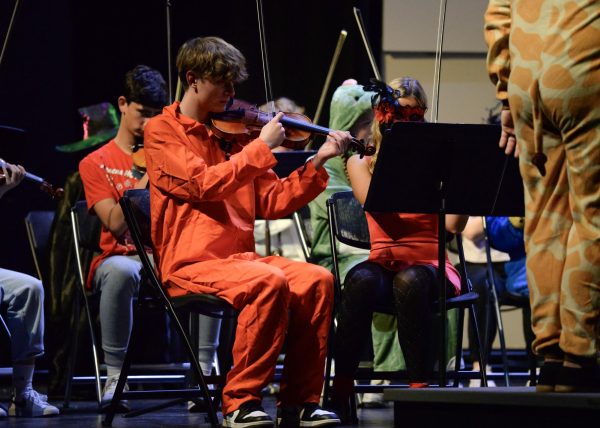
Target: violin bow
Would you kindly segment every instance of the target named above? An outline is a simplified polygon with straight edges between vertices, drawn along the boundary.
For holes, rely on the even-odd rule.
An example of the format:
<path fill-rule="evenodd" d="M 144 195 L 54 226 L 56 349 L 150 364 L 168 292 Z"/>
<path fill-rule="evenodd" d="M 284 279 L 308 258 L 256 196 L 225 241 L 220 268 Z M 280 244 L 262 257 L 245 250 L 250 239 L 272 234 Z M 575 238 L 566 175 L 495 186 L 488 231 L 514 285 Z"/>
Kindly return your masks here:
<path fill-rule="evenodd" d="M 364 23 L 360 9 L 354 6 L 353 11 L 358 28 L 370 62 L 374 75 L 377 80 L 381 81 L 381 75 L 377 66 L 372 50 L 370 43 L 367 36 Z"/>
<path fill-rule="evenodd" d="M 275 113 L 275 105 L 272 93 L 272 89 L 269 69 L 268 64 L 268 57 L 263 15 L 262 0 L 256 0 L 257 14 L 261 55 L 263 74 L 266 104 L 270 113 Z M 271 237 L 269 221 L 270 220 L 264 219 L 265 230 L 264 234 L 265 236 L 265 255 L 269 256 L 272 255 L 271 242 Z"/>
<path fill-rule="evenodd" d="M 347 30 L 342 29 L 340 33 L 332 59 L 320 97 L 316 111 L 312 122 L 316 125 L 318 125 L 325 100 L 331 81 L 336 66 L 347 35 Z M 314 139 L 310 138 L 309 143 L 305 146 L 305 150 L 311 150 Z"/>
<path fill-rule="evenodd" d="M 167 49 L 168 87 L 168 94 L 171 104 L 174 100 L 172 96 L 172 53 L 171 12 L 172 3 L 171 0 L 166 0 L 165 6 L 166 8 L 166 27 Z M 177 90 L 181 91 L 180 90 L 180 83 L 178 79 L 177 85 L 176 96 L 176 100 L 178 100 L 177 95 Z"/>
<path fill-rule="evenodd" d="M 347 30 L 342 29 L 340 33 L 330 65 L 320 97 L 316 111 L 313 119 L 313 123 L 318 125 L 318 124 L 324 104 L 326 95 L 329 89 L 332 77 L 338 61 L 340 54 L 347 36 Z"/>
<path fill-rule="evenodd" d="M 436 47 L 436 53 L 434 69 L 434 75 L 432 103 L 432 107 L 430 121 L 434 123 L 438 123 L 439 101 L 439 94 L 440 82 L 442 53 L 446 11 L 447 0 L 440 0 L 440 5 L 437 36 Z"/>
<path fill-rule="evenodd" d="M 20 4 L 20 0 L 16 0 L 14 5 L 13 10 L 7 31 L 4 40 L 1 52 L 0 53 L 0 66 L 1 66 L 7 46 L 10 35 L 12 31 L 12 29 L 15 19 L 19 4 Z"/>
<path fill-rule="evenodd" d="M 270 113 L 275 113 L 275 106 L 272 91 L 271 81 L 268 63 L 268 55 L 266 41 L 264 22 L 263 13 L 262 0 L 256 0 L 257 14 L 261 55 L 263 75 L 266 103 Z"/>

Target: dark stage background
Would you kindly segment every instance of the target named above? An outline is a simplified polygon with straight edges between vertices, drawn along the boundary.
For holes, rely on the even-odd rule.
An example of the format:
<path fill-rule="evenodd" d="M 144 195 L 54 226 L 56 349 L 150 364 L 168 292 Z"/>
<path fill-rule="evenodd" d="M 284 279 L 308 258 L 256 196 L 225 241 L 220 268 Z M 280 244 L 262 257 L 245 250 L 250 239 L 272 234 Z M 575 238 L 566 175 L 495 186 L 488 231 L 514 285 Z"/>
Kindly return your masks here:
<path fill-rule="evenodd" d="M 27 170 L 60 186 L 89 151 L 71 154 L 57 152 L 54 147 L 82 139 L 82 122 L 76 108 L 107 101 L 115 105 L 121 90 L 124 73 L 137 64 L 146 64 L 156 68 L 168 78 L 166 15 L 167 3 L 171 4 L 172 65 L 178 48 L 188 38 L 212 35 L 220 36 L 240 49 L 246 55 L 250 78 L 237 88 L 237 97 L 260 104 L 265 101 L 259 44 L 256 5 L 253 0 L 219 1 L 104 0 L 100 1 L 55 0 L 49 1 L 22 0 L 0 69 L 0 125 L 24 129 L 27 133 L 22 135 L 0 130 L 0 156 L 8 162 L 22 164 Z M 263 6 L 273 97 L 286 96 L 305 106 L 307 115 L 314 115 L 340 30 L 346 29 L 348 34 L 327 98 L 326 106 L 335 87 L 351 76 L 363 84 L 373 75 L 352 14 L 353 5 L 361 9 L 376 58 L 380 58 L 382 0 L 337 0 L 333 1 L 313 0 L 291 1 L 265 0 Z M 29 210 L 53 210 L 56 205 L 32 183 L 24 183 L 0 199 L 2 221 L 0 253 L 0 266 L 35 274 L 27 243 L 23 219 Z M 14 0 L 0 0 L 0 35 L 4 41 L 14 4 Z M 325 107 L 320 124 L 328 125 L 328 113 Z M 175 92 L 176 72 L 173 68 L 172 92 Z"/>

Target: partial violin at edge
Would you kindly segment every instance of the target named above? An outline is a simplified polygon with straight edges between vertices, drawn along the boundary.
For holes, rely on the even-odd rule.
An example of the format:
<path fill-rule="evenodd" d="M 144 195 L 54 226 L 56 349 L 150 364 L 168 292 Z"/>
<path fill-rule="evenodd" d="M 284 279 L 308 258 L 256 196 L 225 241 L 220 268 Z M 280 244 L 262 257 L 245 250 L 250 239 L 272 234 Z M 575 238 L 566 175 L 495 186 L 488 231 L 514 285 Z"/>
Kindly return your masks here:
<path fill-rule="evenodd" d="M 53 199 L 62 199 L 64 192 L 63 188 L 57 187 L 54 186 L 42 178 L 26 171 L 25 175 L 25 179 L 36 183 L 40 185 L 40 189 L 48 194 Z M 4 184 L 6 179 L 5 175 L 2 173 L 0 173 L 0 184 Z M 7 163 L 4 160 L 0 159 L 0 167 L 5 168 L 7 167 Z"/>

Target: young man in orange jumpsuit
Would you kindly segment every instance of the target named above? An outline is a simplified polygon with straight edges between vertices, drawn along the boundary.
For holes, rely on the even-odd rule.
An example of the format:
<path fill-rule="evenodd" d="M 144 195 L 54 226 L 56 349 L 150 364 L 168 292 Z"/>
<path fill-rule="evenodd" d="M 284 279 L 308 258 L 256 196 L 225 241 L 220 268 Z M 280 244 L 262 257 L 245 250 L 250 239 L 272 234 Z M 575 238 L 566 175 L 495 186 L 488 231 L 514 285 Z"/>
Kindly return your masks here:
<path fill-rule="evenodd" d="M 261 406 L 261 390 L 272 378 L 285 335 L 289 335 L 278 406 L 279 426 L 328 426 L 340 423 L 337 415 L 318 407 L 323 380 L 324 363 L 333 299 L 333 277 L 327 270 L 319 266 L 290 260 L 277 256 L 262 257 L 254 252 L 253 226 L 256 216 L 268 219 L 278 218 L 302 207 L 325 189 L 328 176 L 322 165 L 328 159 L 343 153 L 350 139 L 349 132 L 333 131 L 313 159 L 284 179 L 279 179 L 271 169 L 277 163 L 270 149 L 281 145 L 285 131 L 280 123 L 281 112 L 263 127 L 258 138 L 244 145 L 222 141 L 209 129 L 210 113 L 223 111 L 234 93 L 234 85 L 247 77 L 244 57 L 235 47 L 216 37 L 190 39 L 178 50 L 177 65 L 185 92 L 182 101 L 165 108 L 162 114 L 150 120 L 145 130 L 145 150 L 150 187 L 152 231 L 156 263 L 162 280 L 171 296 L 193 293 L 214 294 L 226 300 L 240 311 L 233 351 L 233 365 L 223 392 L 223 427 L 273 426 L 273 422 Z"/>

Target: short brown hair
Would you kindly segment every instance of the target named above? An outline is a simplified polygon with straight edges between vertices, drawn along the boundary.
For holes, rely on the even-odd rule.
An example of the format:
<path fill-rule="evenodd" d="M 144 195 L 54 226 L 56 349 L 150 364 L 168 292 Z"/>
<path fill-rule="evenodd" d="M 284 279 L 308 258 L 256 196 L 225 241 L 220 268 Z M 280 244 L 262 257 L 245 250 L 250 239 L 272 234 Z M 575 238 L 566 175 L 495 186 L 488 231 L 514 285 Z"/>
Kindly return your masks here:
<path fill-rule="evenodd" d="M 177 55 L 176 64 L 183 88 L 187 89 L 188 85 L 185 76 L 188 71 L 194 72 L 198 78 L 207 79 L 215 83 L 224 82 L 240 83 L 245 80 L 248 76 L 246 69 L 246 62 L 242 53 L 232 45 L 220 38 L 216 37 L 198 37 L 187 41 L 180 48 Z"/>

